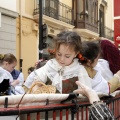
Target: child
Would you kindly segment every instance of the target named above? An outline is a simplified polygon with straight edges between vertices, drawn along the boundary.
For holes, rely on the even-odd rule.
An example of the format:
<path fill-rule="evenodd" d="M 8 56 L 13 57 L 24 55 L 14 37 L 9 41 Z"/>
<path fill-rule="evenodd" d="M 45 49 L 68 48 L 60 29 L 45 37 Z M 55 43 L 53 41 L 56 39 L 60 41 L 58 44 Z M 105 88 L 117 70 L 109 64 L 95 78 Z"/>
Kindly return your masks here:
<path fill-rule="evenodd" d="M 36 70 L 29 75 L 26 80 L 24 84 L 24 89 L 25 87 L 26 91 L 30 88 L 34 80 L 34 79 L 38 79 L 38 80 L 47 84 L 51 84 L 56 87 L 58 93 L 69 93 L 74 92 L 72 91 L 78 88 L 78 87 L 75 83 L 75 81 L 79 80 L 81 82 L 85 84 L 91 88 L 91 84 L 90 79 L 84 67 L 79 63 L 78 58 L 76 58 L 81 50 L 81 39 L 79 35 L 75 32 L 68 31 L 64 31 L 57 35 L 57 36 L 55 40 L 55 49 L 52 51 L 51 49 L 52 54 L 53 52 L 55 56 L 56 57 L 52 59 L 47 61 L 47 63 L 42 67 Z M 39 77 L 35 78 L 37 74 L 37 76 Z"/>
<path fill-rule="evenodd" d="M 17 85 L 21 84 L 21 80 L 18 79 L 14 80 L 11 74 L 11 73 L 14 69 L 17 64 L 17 60 L 15 56 L 13 54 L 9 53 L 2 56 L 1 54 L 0 57 L 1 55 L 0 60 L 0 66 L 1 64 L 0 68 L 1 70 L 6 72 L 7 76 L 8 76 L 10 81 L 10 85 L 14 86 L 14 87 L 17 92 L 15 93 L 19 94 L 23 94 L 24 92 L 23 88 L 20 86 Z M 23 78 L 22 80 L 24 81 Z"/>
<path fill-rule="evenodd" d="M 100 54 L 100 49 L 99 45 L 92 41 L 93 42 L 85 41 L 87 42 L 83 42 L 82 46 L 82 50 L 81 52 L 82 56 L 82 60 L 81 58 L 80 61 L 85 67 L 87 71 L 89 76 L 91 79 L 92 88 L 96 91 L 98 92 L 99 91 L 107 93 L 115 91 L 120 85 L 120 79 L 119 81 L 120 77 L 119 77 L 120 75 L 120 71 L 117 72 L 112 79 L 112 81 L 111 79 L 108 83 L 107 80 L 104 79 L 99 69 L 98 67 L 98 69 L 94 69 L 94 68 L 96 65 L 98 61 Z"/>

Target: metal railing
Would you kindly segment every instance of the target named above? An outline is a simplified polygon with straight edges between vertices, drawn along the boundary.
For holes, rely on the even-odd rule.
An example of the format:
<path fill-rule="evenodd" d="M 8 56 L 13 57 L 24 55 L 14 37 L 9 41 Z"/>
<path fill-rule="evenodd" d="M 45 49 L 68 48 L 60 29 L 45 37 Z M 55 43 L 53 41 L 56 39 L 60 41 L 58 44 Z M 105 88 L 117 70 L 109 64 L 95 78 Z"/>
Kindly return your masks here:
<path fill-rule="evenodd" d="M 72 8 L 62 3 L 57 0 L 45 0 L 43 6 L 43 14 L 45 15 L 53 18 L 64 22 L 69 24 L 73 25 L 74 21 L 73 20 L 73 13 L 74 13 Z M 38 4 L 36 9 L 34 9 L 34 14 L 33 12 L 34 15 L 39 14 L 39 6 Z"/>
<path fill-rule="evenodd" d="M 100 28 L 100 32 L 99 30 L 100 37 L 103 37 L 113 41 L 114 39 L 114 31 L 111 29 L 105 26 L 101 25 L 99 26 Z"/>
<path fill-rule="evenodd" d="M 20 116 L 20 120 L 34 120 L 32 119 L 41 120 L 73 120 L 89 120 L 89 106 L 90 106 L 89 102 L 78 102 L 74 99 L 73 98 L 72 103 L 68 103 L 54 104 L 50 104 L 38 106 L 27 106 L 16 108 L 0 108 L 0 116 L 18 115 Z M 114 114 L 115 120 L 120 120 L 120 95 L 117 96 L 112 98 L 108 98 L 105 100 L 104 100 L 111 111 Z"/>

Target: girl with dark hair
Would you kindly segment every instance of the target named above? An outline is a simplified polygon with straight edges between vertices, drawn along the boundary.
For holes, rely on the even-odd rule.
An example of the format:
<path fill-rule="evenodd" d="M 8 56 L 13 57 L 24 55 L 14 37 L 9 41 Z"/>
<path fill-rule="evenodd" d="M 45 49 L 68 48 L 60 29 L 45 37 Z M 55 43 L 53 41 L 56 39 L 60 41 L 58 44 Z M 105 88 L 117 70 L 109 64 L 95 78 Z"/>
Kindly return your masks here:
<path fill-rule="evenodd" d="M 106 92 L 106 93 L 110 93 L 114 91 L 119 87 L 120 87 L 120 71 L 117 72 L 112 79 L 107 82 L 108 81 L 104 79 L 99 68 L 97 69 L 93 68 L 97 65 L 98 59 L 99 59 L 101 50 L 100 51 L 100 46 L 93 41 L 92 42 L 88 41 L 86 41 L 82 43 L 81 57 L 80 62 L 84 65 L 86 70 L 87 70 L 88 74 L 91 79 L 92 87 L 95 91 L 101 91 L 102 93 L 102 90 Z"/>

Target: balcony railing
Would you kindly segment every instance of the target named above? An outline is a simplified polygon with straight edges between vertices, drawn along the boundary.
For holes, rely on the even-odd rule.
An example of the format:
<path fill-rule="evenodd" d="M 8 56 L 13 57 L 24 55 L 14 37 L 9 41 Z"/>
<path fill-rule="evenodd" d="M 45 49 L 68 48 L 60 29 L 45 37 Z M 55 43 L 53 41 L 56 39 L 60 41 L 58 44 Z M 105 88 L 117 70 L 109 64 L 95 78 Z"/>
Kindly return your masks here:
<path fill-rule="evenodd" d="M 114 39 L 114 31 L 111 29 L 107 27 L 102 25 L 102 27 L 100 24 L 100 29 L 99 33 L 100 37 L 103 37 L 109 39 L 113 41 Z"/>
<path fill-rule="evenodd" d="M 98 22 L 96 18 L 89 15 L 85 13 L 77 13 L 77 21 L 76 19 L 75 24 L 76 28 L 87 29 L 96 33 L 98 33 Z"/>
<path fill-rule="evenodd" d="M 74 12 L 72 8 L 62 3 L 57 0 L 45 0 L 45 3 L 43 5 L 43 14 L 45 15 L 53 18 L 64 22 L 69 24 L 73 25 L 73 16 Z M 35 15 L 39 14 L 39 6 L 38 4 L 36 9 L 34 9 L 34 13 L 33 14 Z"/>

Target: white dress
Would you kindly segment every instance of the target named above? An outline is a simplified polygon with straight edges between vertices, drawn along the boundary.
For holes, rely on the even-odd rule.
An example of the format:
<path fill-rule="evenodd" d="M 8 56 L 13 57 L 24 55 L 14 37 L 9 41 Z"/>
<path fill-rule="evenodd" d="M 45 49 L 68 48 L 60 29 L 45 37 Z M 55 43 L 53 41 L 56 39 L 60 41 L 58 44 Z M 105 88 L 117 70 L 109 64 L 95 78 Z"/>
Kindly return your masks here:
<path fill-rule="evenodd" d="M 71 65 L 63 67 L 59 65 L 59 63 L 55 60 L 57 59 L 52 59 L 50 60 L 42 67 L 38 69 L 34 72 L 31 73 L 27 78 L 24 84 L 26 87 L 30 88 L 32 83 L 33 83 L 34 79 L 39 79 L 41 81 L 45 83 L 47 82 L 47 77 L 51 80 L 52 84 L 52 85 L 56 86 L 57 90 L 61 93 L 62 93 L 62 81 L 70 78 L 77 77 L 78 77 L 78 80 L 83 83 L 87 85 L 87 86 L 91 88 L 91 84 L 90 79 L 87 72 L 84 67 L 85 66 L 80 65 L 80 62 L 79 64 L 78 59 L 74 59 L 73 63 Z M 36 77 L 37 75 L 37 78 Z"/>
<path fill-rule="evenodd" d="M 96 74 L 93 79 L 91 79 L 92 88 L 96 91 L 96 92 L 101 93 L 109 94 L 109 86 L 107 81 L 102 77 L 101 72 L 96 70 L 97 73 Z"/>
<path fill-rule="evenodd" d="M 109 65 L 108 61 L 107 61 L 103 59 L 98 59 L 98 62 L 94 69 L 101 72 L 101 74 L 105 80 L 109 81 L 109 80 L 113 78 L 113 74 L 110 69 L 109 66 Z"/>

